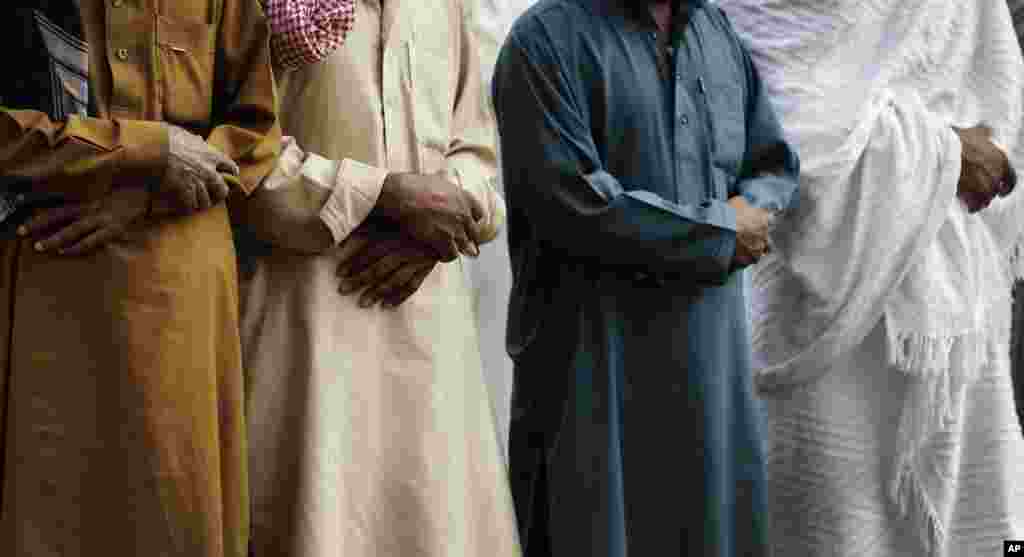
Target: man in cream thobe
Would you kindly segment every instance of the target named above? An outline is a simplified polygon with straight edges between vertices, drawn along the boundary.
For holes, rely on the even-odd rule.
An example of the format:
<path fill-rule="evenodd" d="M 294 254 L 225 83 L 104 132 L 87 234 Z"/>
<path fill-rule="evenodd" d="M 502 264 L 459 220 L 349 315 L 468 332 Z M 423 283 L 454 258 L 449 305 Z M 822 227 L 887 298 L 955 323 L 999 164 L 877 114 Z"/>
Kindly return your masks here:
<path fill-rule="evenodd" d="M 253 547 L 256 555 L 323 557 L 433 556 L 438 557 L 516 557 L 518 550 L 512 507 L 484 380 L 465 263 L 461 258 L 434 266 L 416 292 L 396 308 L 360 307 L 361 296 L 339 295 L 338 268 L 364 247 L 393 242 L 397 222 L 384 232 L 378 214 L 395 173 L 430 175 L 438 171 L 471 197 L 480 214 L 475 224 L 481 244 L 494 238 L 504 219 L 504 203 L 492 186 L 495 167 L 493 121 L 484 103 L 477 52 L 461 0 L 362 0 L 357 2 L 355 25 L 344 46 L 321 63 L 280 75 L 282 128 L 289 137 L 282 158 L 252 202 L 238 208 L 239 222 L 266 241 L 279 244 L 253 260 L 254 272 L 245 282 L 242 324 L 243 356 L 249 378 L 248 409 L 253 516 Z M 301 206 L 318 205 L 313 219 L 302 219 Z M 318 256 L 288 251 L 286 247 L 311 252 L 328 250 Z"/>

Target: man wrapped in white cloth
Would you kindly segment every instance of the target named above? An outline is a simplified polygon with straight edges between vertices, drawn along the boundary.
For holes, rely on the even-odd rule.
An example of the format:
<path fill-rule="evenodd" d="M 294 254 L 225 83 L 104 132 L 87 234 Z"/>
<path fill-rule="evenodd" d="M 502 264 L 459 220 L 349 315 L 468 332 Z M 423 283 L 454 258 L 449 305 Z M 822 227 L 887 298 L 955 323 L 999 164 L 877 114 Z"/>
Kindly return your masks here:
<path fill-rule="evenodd" d="M 993 0 L 718 0 L 747 44 L 774 99 L 777 112 L 804 164 L 799 212 L 774 230 L 775 250 L 752 272 L 754 336 L 759 388 L 766 399 L 769 424 L 769 482 L 772 548 L 778 556 L 930 556 L 977 557 L 1001 554 L 1003 540 L 1024 538 L 1024 439 L 1015 416 L 1009 366 L 1011 283 L 1021 276 L 1022 207 L 1012 166 L 1022 162 L 1022 95 L 1024 68 L 1006 2 Z"/>

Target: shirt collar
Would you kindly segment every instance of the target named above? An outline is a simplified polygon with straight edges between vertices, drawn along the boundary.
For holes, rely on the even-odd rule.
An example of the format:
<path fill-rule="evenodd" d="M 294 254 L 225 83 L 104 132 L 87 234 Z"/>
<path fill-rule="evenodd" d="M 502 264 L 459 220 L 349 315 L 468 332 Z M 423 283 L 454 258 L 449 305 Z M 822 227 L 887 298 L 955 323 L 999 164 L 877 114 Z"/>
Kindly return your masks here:
<path fill-rule="evenodd" d="M 605 15 L 619 16 L 633 22 L 646 26 L 655 26 L 653 17 L 647 9 L 635 0 L 575 0 L 580 4 L 592 8 L 598 13 Z M 708 0 L 675 0 L 680 13 L 693 12 L 706 6 Z"/>

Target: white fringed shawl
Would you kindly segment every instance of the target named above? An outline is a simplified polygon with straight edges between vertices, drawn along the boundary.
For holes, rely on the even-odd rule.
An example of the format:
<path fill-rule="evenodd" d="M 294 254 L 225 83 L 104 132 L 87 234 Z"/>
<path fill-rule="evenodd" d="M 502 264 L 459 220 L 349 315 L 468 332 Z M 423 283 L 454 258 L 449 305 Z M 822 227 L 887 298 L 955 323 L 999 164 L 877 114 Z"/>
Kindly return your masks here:
<path fill-rule="evenodd" d="M 1008 351 L 1012 278 L 1021 275 L 1020 250 L 1022 220 L 1020 193 L 998 201 L 981 215 L 968 215 L 955 196 L 960 170 L 961 146 L 952 128 L 986 124 L 994 130 L 994 142 L 1009 150 L 1016 168 L 1021 160 L 1024 67 L 1006 3 L 1002 0 L 718 0 L 749 47 L 774 101 L 782 124 L 800 153 L 802 165 L 800 208 L 776 232 L 777 251 L 754 270 L 754 341 L 760 390 L 769 392 L 821 377 L 835 360 L 855 349 L 883 317 L 889 338 L 890 362 L 912 378 L 899 428 L 903 448 L 890 492 L 906 515 L 917 524 L 930 554 L 939 553 L 954 499 L 948 473 L 929 461 L 925 440 L 957 418 L 964 389 L 997 351 Z"/>

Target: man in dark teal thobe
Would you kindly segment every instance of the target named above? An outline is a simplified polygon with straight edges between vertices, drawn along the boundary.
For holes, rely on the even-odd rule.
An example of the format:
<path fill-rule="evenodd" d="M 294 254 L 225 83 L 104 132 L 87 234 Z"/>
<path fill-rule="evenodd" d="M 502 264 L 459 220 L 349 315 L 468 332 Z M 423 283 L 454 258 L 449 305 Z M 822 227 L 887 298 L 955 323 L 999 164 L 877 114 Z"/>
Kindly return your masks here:
<path fill-rule="evenodd" d="M 516 381 L 510 453 L 513 489 L 527 557 L 764 556 L 765 514 L 760 423 L 751 388 L 750 343 L 741 269 L 765 253 L 769 216 L 785 211 L 796 198 L 798 159 L 785 141 L 748 56 L 720 10 L 703 1 L 541 0 L 516 22 L 499 56 L 493 83 L 509 212 L 509 237 L 514 273 L 508 340 Z"/>

